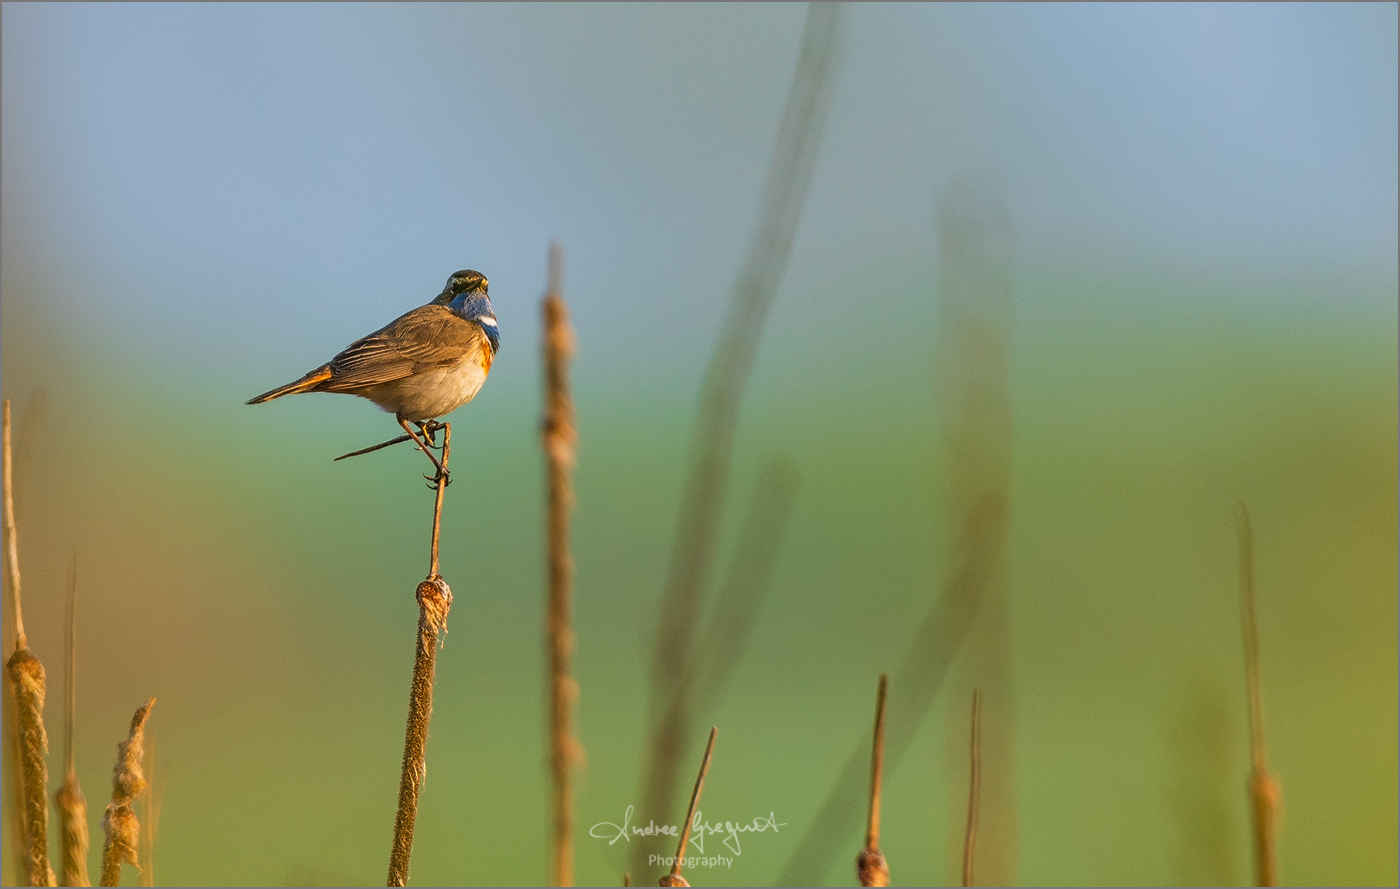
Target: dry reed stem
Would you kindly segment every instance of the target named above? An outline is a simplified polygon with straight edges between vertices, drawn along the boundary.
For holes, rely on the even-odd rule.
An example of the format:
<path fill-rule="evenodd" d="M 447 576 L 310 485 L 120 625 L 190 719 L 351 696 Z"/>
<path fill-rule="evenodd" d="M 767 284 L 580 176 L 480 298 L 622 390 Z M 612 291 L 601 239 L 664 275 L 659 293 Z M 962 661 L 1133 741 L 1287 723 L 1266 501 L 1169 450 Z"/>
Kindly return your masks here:
<path fill-rule="evenodd" d="M 128 738 L 118 744 L 118 755 L 114 770 L 112 801 L 107 807 L 102 823 L 105 836 L 100 881 L 100 886 L 118 886 L 120 881 L 122 862 L 128 862 L 139 869 L 138 851 L 140 832 L 140 825 L 131 804 L 148 786 L 142 768 L 145 725 L 156 699 L 153 695 L 133 716 Z"/>
<path fill-rule="evenodd" d="M 65 618 L 66 633 L 65 644 L 66 666 L 65 685 L 64 741 L 65 781 L 55 795 L 61 826 L 61 856 L 60 879 L 63 886 L 90 886 L 87 862 L 90 841 L 87 820 L 87 805 L 76 775 L 74 759 L 74 731 L 76 712 L 76 608 L 77 562 L 75 556 L 71 564 Z"/>
<path fill-rule="evenodd" d="M 25 646 L 17 650 L 8 662 L 8 674 L 14 687 L 18 711 L 19 749 L 26 845 L 24 858 L 27 884 L 33 886 L 53 886 L 55 877 L 48 861 L 47 839 L 48 820 L 47 805 L 47 767 L 45 759 L 49 747 L 42 717 L 45 695 L 45 672 L 43 666 Z"/>
<path fill-rule="evenodd" d="M 157 778 L 155 763 L 155 738 L 149 737 L 145 746 L 144 769 L 148 779 L 146 788 L 141 797 L 144 811 L 141 826 L 141 854 L 142 862 L 140 867 L 141 885 L 149 887 L 155 885 L 155 855 L 164 783 Z"/>
<path fill-rule="evenodd" d="M 4 487 L 3 508 L 3 541 L 6 570 L 5 575 L 9 590 L 10 603 L 12 607 L 12 625 L 15 636 L 15 652 L 28 646 L 23 624 L 21 600 L 21 581 L 18 563 L 13 491 L 13 469 L 11 407 L 9 399 L 3 399 L 3 483 Z"/>
<path fill-rule="evenodd" d="M 689 885 L 682 875 L 682 868 L 696 810 L 702 791 L 705 778 L 710 764 L 718 727 L 712 726 L 707 745 L 691 796 L 673 864 L 670 872 L 659 880 L 659 885 L 663 887 L 684 887 Z"/>
<path fill-rule="evenodd" d="M 1255 862 L 1256 884 L 1260 886 L 1277 886 L 1276 818 L 1281 796 L 1280 784 L 1268 769 L 1263 720 L 1257 616 L 1255 604 L 1252 527 L 1246 505 L 1240 501 L 1236 513 L 1240 550 L 1241 614 L 1243 631 L 1247 690 L 1250 719 L 1251 769 L 1249 784 L 1255 843 Z"/>
<path fill-rule="evenodd" d="M 985 590 L 1004 551 L 1007 522 L 1006 498 L 988 493 L 967 517 L 962 538 L 952 551 L 960 561 L 913 638 L 892 684 L 895 699 L 887 732 L 887 760 L 896 768 L 908 747 L 919 724 L 933 702 L 952 661 L 975 618 Z M 814 885 L 825 883 L 847 837 L 859 831 L 858 815 L 868 773 L 868 755 L 862 742 L 855 747 L 820 809 L 785 864 L 777 880 L 778 885 Z"/>
<path fill-rule="evenodd" d="M 17 556 L 17 535 L 14 516 L 11 402 L 4 398 L 0 413 L 0 472 L 4 478 L 3 523 L 5 578 L 10 594 L 16 648 L 6 664 L 17 709 L 15 724 L 18 733 L 15 747 L 18 754 L 24 844 L 23 857 L 28 885 L 53 886 L 54 875 L 48 859 L 47 840 L 47 736 L 42 716 L 45 696 L 45 672 L 41 663 L 28 649 L 22 621 L 21 587 Z"/>
<path fill-rule="evenodd" d="M 888 674 L 882 673 L 879 679 L 875 719 L 872 742 L 869 801 L 865 845 L 856 860 L 857 877 L 863 887 L 889 886 L 889 872 L 887 860 L 879 848 L 881 798 L 884 758 L 885 724 L 885 710 L 888 682 Z"/>
<path fill-rule="evenodd" d="M 571 511 L 575 502 L 571 476 L 575 462 L 576 426 L 569 380 L 569 362 L 576 344 L 562 293 L 562 250 L 557 243 L 550 244 L 548 290 L 543 301 L 545 409 L 541 433 L 547 473 L 548 604 L 546 645 L 549 657 L 550 736 L 553 789 L 553 879 L 556 886 L 572 886 L 574 875 L 572 767 L 582 759 L 582 748 L 574 733 L 574 714 L 579 688 L 569 669 L 575 642 L 571 621 L 574 564 L 569 547 Z"/>
<path fill-rule="evenodd" d="M 61 886 L 91 886 L 87 866 L 87 858 L 90 840 L 87 820 L 87 805 L 74 771 L 68 771 L 63 784 L 55 795 L 62 831 Z"/>
<path fill-rule="evenodd" d="M 429 580 L 439 578 L 439 555 L 440 521 L 445 491 L 450 447 L 451 423 L 443 423 L 442 428 L 444 437 L 442 449 L 441 470 L 438 474 L 435 493 L 435 502 L 431 541 L 431 550 Z"/>
<path fill-rule="evenodd" d="M 980 746 L 980 691 L 974 688 L 971 713 L 969 793 L 962 868 L 962 886 L 969 887 L 974 885 L 974 867 L 981 775 Z"/>
<path fill-rule="evenodd" d="M 441 577 L 433 576 L 418 585 L 416 593 L 420 614 L 401 778 L 387 886 L 406 886 L 419 795 L 426 775 L 425 751 L 431 714 L 436 652 L 440 638 L 445 633 L 452 597 L 449 587 Z"/>
<path fill-rule="evenodd" d="M 653 772 L 670 780 L 665 786 L 646 788 L 643 799 L 671 801 L 681 768 L 669 760 L 678 760 L 685 733 L 663 732 L 658 727 L 667 710 L 674 705 L 685 670 L 689 667 L 727 493 L 731 456 L 740 403 L 758 348 L 766 317 L 788 261 L 824 130 L 838 66 L 843 14 L 840 3 L 810 3 L 800 52 L 765 179 L 755 229 L 727 309 L 721 335 L 706 371 L 691 446 L 691 462 L 681 500 L 661 608 L 651 672 L 649 730 L 654 732 L 649 763 L 661 765 Z M 641 871 L 654 847 L 647 842 L 634 845 L 635 870 Z M 684 699 L 680 703 L 683 726 L 690 722 Z"/>

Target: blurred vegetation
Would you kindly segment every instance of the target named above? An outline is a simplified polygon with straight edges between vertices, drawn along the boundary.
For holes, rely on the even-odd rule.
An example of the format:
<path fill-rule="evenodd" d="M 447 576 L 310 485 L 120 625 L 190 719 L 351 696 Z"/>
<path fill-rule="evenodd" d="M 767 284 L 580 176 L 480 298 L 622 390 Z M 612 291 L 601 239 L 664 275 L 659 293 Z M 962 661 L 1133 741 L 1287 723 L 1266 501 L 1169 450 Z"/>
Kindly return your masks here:
<path fill-rule="evenodd" d="M 1232 503 L 1243 498 L 1254 517 L 1265 704 L 1272 764 L 1283 785 L 1280 871 L 1288 883 L 1396 882 L 1397 359 L 1394 293 L 1379 285 L 1330 313 L 1270 308 L 1269 295 L 1098 279 L 1043 271 L 1019 277 L 1011 386 L 1015 422 L 1008 591 L 1017 728 L 1018 876 L 1028 884 L 1226 882 L 1249 874 L 1244 696 Z M 393 432 L 385 417 L 352 399 L 305 397 L 276 410 L 244 408 L 264 369 L 202 368 L 174 377 L 145 343 L 78 341 L 61 335 L 32 269 L 7 270 L 3 309 L 5 394 L 21 406 L 41 386 L 49 406 L 25 466 L 19 525 L 29 646 L 48 664 L 61 664 L 64 595 L 71 556 L 80 557 L 77 770 L 88 788 L 102 788 L 133 707 L 156 693 L 162 710 L 150 727 L 164 762 L 159 879 L 173 883 L 378 883 L 389 840 L 430 496 L 418 486 L 419 456 L 403 449 L 333 465 L 330 457 Z M 851 750 L 868 731 L 871 676 L 896 665 L 945 570 L 931 375 L 932 332 L 893 321 L 929 299 L 929 286 L 870 297 L 862 358 L 837 380 L 794 371 L 814 362 L 812 344 L 770 336 L 761 352 L 737 430 L 734 486 L 750 489 L 766 454 L 781 447 L 803 479 L 767 601 L 716 718 L 722 732 L 702 809 L 710 820 L 776 815 L 780 833 L 747 838 L 731 870 L 687 871 L 698 886 L 772 881 Z M 548 871 L 543 618 L 543 487 L 535 400 L 493 397 L 491 388 L 454 420 L 454 487 L 444 515 L 443 571 L 457 598 L 441 656 L 427 782 L 415 840 L 414 883 L 541 883 Z M 652 401 L 619 399 L 615 383 L 582 372 L 575 384 L 580 434 L 576 524 L 579 735 L 590 756 L 578 790 L 579 882 L 616 884 L 628 851 L 585 834 L 635 804 L 656 609 L 697 389 L 677 382 Z M 941 699 L 886 782 L 881 844 L 899 883 L 954 881 L 959 859 L 943 750 L 965 748 L 966 700 Z M 50 695 L 48 724 L 58 726 L 62 696 Z"/>

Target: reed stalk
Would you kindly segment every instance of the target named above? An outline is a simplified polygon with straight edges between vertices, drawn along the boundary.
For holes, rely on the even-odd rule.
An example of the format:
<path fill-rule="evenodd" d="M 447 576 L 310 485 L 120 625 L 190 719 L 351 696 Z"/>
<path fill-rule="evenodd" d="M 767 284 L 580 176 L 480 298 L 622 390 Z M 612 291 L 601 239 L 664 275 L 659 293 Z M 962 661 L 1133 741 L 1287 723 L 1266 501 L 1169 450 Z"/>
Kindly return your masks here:
<path fill-rule="evenodd" d="M 1252 527 L 1246 505 L 1240 501 L 1236 512 L 1240 551 L 1241 612 L 1243 633 L 1250 731 L 1251 769 L 1248 783 L 1254 835 L 1256 886 L 1276 886 L 1277 880 L 1276 819 L 1281 797 L 1281 786 L 1268 767 L 1262 707 L 1262 695 L 1257 616 L 1255 603 L 1253 542 Z"/>
<path fill-rule="evenodd" d="M 65 759 L 65 781 L 55 795 L 61 826 L 61 858 L 60 879 L 63 886 L 91 886 L 87 863 L 90 839 L 87 821 L 87 805 L 76 775 L 73 744 L 76 712 L 76 619 L 77 560 L 75 556 L 71 564 L 65 619 L 66 632 L 65 645 L 66 660 L 64 737 Z"/>
<path fill-rule="evenodd" d="M 122 862 L 128 862 L 139 869 L 139 856 L 140 823 L 132 808 L 132 803 L 146 788 L 147 784 L 142 765 L 145 726 L 156 699 L 153 695 L 133 716 L 128 738 L 118 744 L 118 755 L 114 771 L 112 801 L 107 807 L 102 823 L 105 837 L 99 886 L 119 886 Z"/>
<path fill-rule="evenodd" d="M 879 678 L 877 701 L 872 743 L 870 786 L 865 844 L 856 861 L 857 876 L 862 887 L 881 887 L 889 885 L 889 872 L 887 860 L 879 848 L 881 799 L 885 740 L 885 710 L 888 682 L 887 674 L 882 673 Z"/>
<path fill-rule="evenodd" d="M 401 777 L 387 885 L 403 887 L 407 883 L 418 800 L 426 773 L 425 751 L 431 714 L 436 651 L 441 637 L 445 632 L 452 596 L 446 581 L 435 574 L 418 585 L 416 593 L 420 614 Z M 442 490 L 439 486 L 439 513 Z"/>
<path fill-rule="evenodd" d="M 962 886 L 967 887 L 974 886 L 974 867 L 981 777 L 980 742 L 980 690 L 974 689 L 971 710 L 969 790 L 962 868 Z"/>
<path fill-rule="evenodd" d="M 659 887 L 685 887 L 690 885 L 683 877 L 682 870 L 693 822 L 707 772 L 710 764 L 717 733 L 717 727 L 712 726 L 705 751 L 691 796 L 678 844 L 671 871 L 659 880 Z"/>
<path fill-rule="evenodd" d="M 578 685 L 569 668 L 576 642 L 571 623 L 574 564 L 570 550 L 570 514 L 575 502 L 572 481 L 577 436 L 568 367 L 576 343 L 562 294 L 562 248 L 553 242 L 549 255 L 548 291 L 543 299 L 545 412 L 541 435 L 546 462 L 547 496 L 548 597 L 546 639 L 549 667 L 551 773 L 553 784 L 553 879 L 556 886 L 572 886 L 574 877 L 572 769 L 582 759 L 582 748 L 574 733 L 574 714 L 578 697 Z"/>
<path fill-rule="evenodd" d="M 13 499 L 13 456 L 10 400 L 4 398 L 0 413 L 0 447 L 4 490 L 3 501 L 3 535 L 6 584 L 9 588 L 16 648 L 7 663 L 7 672 L 12 686 L 17 709 L 16 727 L 23 829 L 25 844 L 23 858 L 27 883 L 32 886 L 52 886 L 56 880 L 48 859 L 47 763 L 48 741 L 42 716 L 46 685 L 44 666 L 28 649 L 22 616 L 21 589 Z"/>

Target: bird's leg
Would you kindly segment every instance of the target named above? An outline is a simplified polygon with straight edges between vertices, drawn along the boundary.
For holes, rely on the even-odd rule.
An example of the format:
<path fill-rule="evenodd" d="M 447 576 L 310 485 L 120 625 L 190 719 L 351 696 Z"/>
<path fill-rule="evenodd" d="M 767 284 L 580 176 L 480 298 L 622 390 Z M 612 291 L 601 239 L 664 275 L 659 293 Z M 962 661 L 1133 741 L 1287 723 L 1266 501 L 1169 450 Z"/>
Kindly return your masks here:
<path fill-rule="evenodd" d="M 429 447 L 436 449 L 441 449 L 436 443 L 435 437 L 438 430 L 445 428 L 446 424 L 433 419 L 425 421 L 414 421 L 419 428 L 421 432 L 427 440 Z"/>
<path fill-rule="evenodd" d="M 431 477 L 425 476 L 430 482 L 430 487 L 436 487 L 440 484 L 443 485 L 450 484 L 450 479 L 447 470 L 432 452 L 429 447 L 408 424 L 404 419 L 399 418 L 398 422 L 405 431 L 432 462 L 436 469 L 436 475 Z"/>

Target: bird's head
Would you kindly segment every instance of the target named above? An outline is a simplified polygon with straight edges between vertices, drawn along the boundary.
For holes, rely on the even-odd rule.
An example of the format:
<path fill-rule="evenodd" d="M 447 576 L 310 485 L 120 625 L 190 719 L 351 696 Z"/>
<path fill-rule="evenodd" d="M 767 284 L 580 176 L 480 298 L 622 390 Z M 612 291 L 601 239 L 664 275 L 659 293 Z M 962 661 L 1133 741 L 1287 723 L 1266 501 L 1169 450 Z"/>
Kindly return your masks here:
<path fill-rule="evenodd" d="M 488 280 L 479 272 L 472 270 L 463 270 L 454 273 L 448 280 L 444 290 L 433 302 L 447 307 L 460 316 L 479 325 L 485 333 L 490 343 L 493 356 L 499 347 L 499 330 L 493 307 L 488 296 Z"/>

